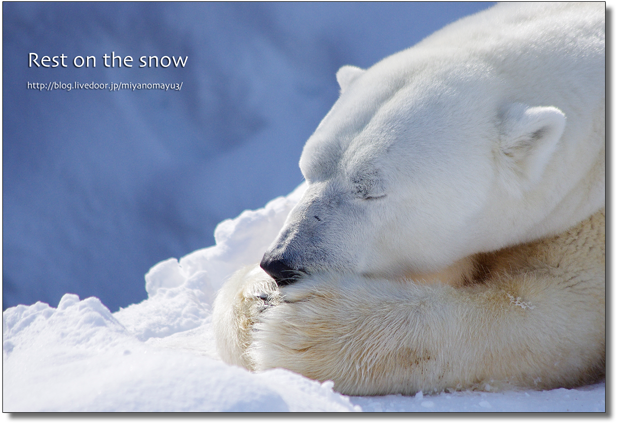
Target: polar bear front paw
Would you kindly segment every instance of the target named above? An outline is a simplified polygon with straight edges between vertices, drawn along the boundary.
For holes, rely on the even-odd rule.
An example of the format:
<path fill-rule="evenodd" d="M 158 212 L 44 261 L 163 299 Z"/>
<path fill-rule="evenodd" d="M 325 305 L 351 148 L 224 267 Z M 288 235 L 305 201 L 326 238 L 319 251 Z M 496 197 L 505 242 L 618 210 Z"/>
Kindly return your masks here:
<path fill-rule="evenodd" d="M 422 349 L 418 352 L 401 346 L 402 340 L 392 337 L 395 330 L 387 317 L 395 315 L 395 305 L 403 300 L 405 283 L 394 282 L 390 287 L 394 290 L 380 289 L 376 282 L 359 276 L 323 273 L 301 278 L 293 284 L 281 287 L 271 283 L 267 292 L 258 279 L 249 285 L 254 289 L 245 288 L 247 293 L 255 294 L 260 291 L 266 295 L 267 303 L 253 308 L 234 307 L 248 312 L 246 320 L 251 323 L 251 329 L 246 331 L 247 337 L 242 353 L 248 368 L 256 371 L 277 368 L 284 368 L 318 381 L 333 380 L 335 389 L 343 393 L 364 395 L 390 392 L 394 379 L 389 375 L 396 371 L 402 379 L 411 361 L 420 356 L 420 362 L 430 354 Z M 264 296 L 258 296 L 246 301 L 255 303 Z M 404 325 L 408 317 L 395 320 Z M 408 302 L 407 306 L 417 307 L 417 302 Z"/>
<path fill-rule="evenodd" d="M 332 366 L 342 363 L 342 348 L 340 344 L 346 335 L 354 332 L 351 327 L 351 321 L 343 320 L 341 315 L 347 308 L 347 303 L 338 294 L 338 285 L 331 282 L 329 278 L 304 278 L 291 285 L 279 288 L 273 279 L 257 266 L 241 269 L 227 281 L 218 294 L 214 304 L 214 323 L 218 352 L 227 363 L 239 365 L 251 370 L 259 370 L 282 367 L 319 380 L 332 379 L 332 368 L 325 370 L 325 366 L 333 362 Z"/>
<path fill-rule="evenodd" d="M 257 368 L 248 354 L 248 349 L 252 342 L 252 334 L 260 314 L 282 302 L 278 287 L 274 280 L 257 266 L 249 266 L 238 271 L 226 282 L 220 291 L 214 303 L 213 314 L 213 322 L 218 352 L 224 361 L 231 364 L 239 365 L 251 370 Z"/>
<path fill-rule="evenodd" d="M 394 328 L 394 321 L 400 326 L 408 327 L 407 323 L 412 317 L 410 311 L 420 308 L 420 297 L 412 296 L 410 283 L 369 280 L 359 276 L 326 273 L 303 277 L 293 284 L 281 287 L 257 266 L 239 271 L 224 286 L 218 295 L 214 307 L 214 324 L 219 354 L 226 362 L 257 371 L 275 368 L 284 368 L 318 381 L 332 380 L 336 390 L 348 394 L 364 395 L 394 392 L 394 387 L 401 392 L 412 392 L 407 383 L 407 372 L 414 363 L 422 364 L 430 360 L 431 353 L 426 349 L 403 346 L 403 338 L 393 338 L 394 332 L 404 329 Z"/>

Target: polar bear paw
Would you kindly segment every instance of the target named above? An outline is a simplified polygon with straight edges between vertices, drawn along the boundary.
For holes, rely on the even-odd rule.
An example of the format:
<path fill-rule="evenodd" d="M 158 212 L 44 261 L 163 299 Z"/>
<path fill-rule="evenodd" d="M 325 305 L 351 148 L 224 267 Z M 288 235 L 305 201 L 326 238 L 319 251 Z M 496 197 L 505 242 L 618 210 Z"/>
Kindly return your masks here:
<path fill-rule="evenodd" d="M 251 370 L 257 368 L 249 354 L 248 350 L 252 342 L 254 328 L 262 313 L 282 302 L 278 287 L 274 280 L 265 273 L 257 266 L 249 266 L 238 271 L 227 281 L 220 291 L 214 303 L 213 320 L 217 343 L 218 353 L 228 363 L 242 366 Z"/>
<path fill-rule="evenodd" d="M 423 349 L 418 352 L 408 349 L 400 353 L 401 341 L 392 338 L 395 328 L 390 328 L 394 322 L 385 318 L 394 314 L 394 304 L 404 301 L 403 296 L 379 288 L 360 276 L 324 273 L 301 278 L 291 285 L 281 287 L 257 266 L 241 270 L 228 281 L 219 293 L 214 306 L 214 324 L 219 355 L 227 362 L 257 371 L 275 368 L 284 368 L 318 381 L 332 380 L 336 390 L 349 394 L 370 394 L 388 391 L 385 381 L 394 370 L 401 371 L 412 366 L 411 361 L 417 361 L 422 366 L 431 359 L 432 353 Z M 421 299 L 410 301 L 406 305 L 415 309 Z M 400 283 L 395 282 L 390 286 L 401 295 Z M 385 359 L 388 352 L 392 359 Z"/>
<path fill-rule="evenodd" d="M 339 285 L 326 278 L 304 278 L 292 285 L 278 287 L 274 280 L 256 265 L 239 270 L 222 288 L 214 304 L 214 325 L 219 354 L 228 363 L 243 366 L 251 370 L 259 370 L 277 367 L 284 367 L 316 379 L 324 376 L 316 369 L 324 368 L 326 362 L 335 361 L 340 349 L 338 339 L 351 332 L 350 325 L 346 325 L 339 315 L 347 308 L 347 302 L 340 295 Z"/>

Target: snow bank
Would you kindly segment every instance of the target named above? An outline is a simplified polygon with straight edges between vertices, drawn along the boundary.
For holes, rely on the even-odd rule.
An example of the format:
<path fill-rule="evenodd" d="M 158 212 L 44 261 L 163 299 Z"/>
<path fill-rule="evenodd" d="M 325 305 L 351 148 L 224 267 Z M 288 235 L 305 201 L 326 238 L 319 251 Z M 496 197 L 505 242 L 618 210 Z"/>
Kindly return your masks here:
<path fill-rule="evenodd" d="M 258 261 L 281 227 L 289 211 L 303 193 L 306 186 L 302 185 L 288 196 L 277 198 L 260 210 L 243 212 L 238 218 L 222 222 L 216 229 L 216 246 L 196 251 L 178 260 L 170 259 L 155 265 L 146 276 L 147 300 L 112 313 L 94 296 L 80 301 L 73 293 L 64 295 L 55 309 L 42 302 L 9 308 L 3 314 L 3 404 L 5 412 L 44 411 L 214 411 L 246 412 L 309 411 L 377 412 L 381 411 L 406 412 L 456 411 L 473 412 L 509 411 L 605 411 L 605 383 L 572 390 L 562 389 L 541 392 L 531 391 L 492 393 L 464 392 L 426 396 L 347 397 L 333 391 L 331 382 L 319 383 L 282 369 L 254 373 L 225 364 L 218 358 L 211 326 L 211 306 L 217 290 L 237 268 Z"/>

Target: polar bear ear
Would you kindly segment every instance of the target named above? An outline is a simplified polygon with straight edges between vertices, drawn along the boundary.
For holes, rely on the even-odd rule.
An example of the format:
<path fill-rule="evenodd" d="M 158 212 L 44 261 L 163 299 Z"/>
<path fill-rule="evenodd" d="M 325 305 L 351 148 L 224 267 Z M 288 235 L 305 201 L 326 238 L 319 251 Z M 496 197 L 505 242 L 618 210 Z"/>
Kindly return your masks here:
<path fill-rule="evenodd" d="M 342 93 L 347 89 L 349 85 L 362 75 L 365 71 L 363 69 L 353 66 L 349 65 L 345 65 L 339 69 L 336 75 L 337 81 L 339 85 Z"/>
<path fill-rule="evenodd" d="M 500 116 L 500 154 L 504 163 L 510 170 L 509 185 L 516 189 L 515 182 L 521 191 L 526 191 L 533 187 L 540 180 L 547 165 L 564 131 L 566 118 L 563 112 L 555 107 L 532 107 L 519 103 L 513 103 L 504 108 Z"/>

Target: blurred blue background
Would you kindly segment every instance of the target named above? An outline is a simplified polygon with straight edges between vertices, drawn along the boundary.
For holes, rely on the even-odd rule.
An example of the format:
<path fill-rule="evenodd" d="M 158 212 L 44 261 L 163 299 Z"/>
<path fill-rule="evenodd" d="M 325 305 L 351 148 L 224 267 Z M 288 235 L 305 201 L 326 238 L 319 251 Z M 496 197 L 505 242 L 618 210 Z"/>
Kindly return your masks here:
<path fill-rule="evenodd" d="M 213 230 L 220 221 L 237 216 L 242 210 L 259 208 L 274 197 L 288 194 L 303 180 L 297 162 L 304 143 L 339 95 L 334 73 L 344 64 L 368 67 L 388 55 L 408 47 L 451 21 L 489 7 L 491 3 L 166 3 L 21 3 L 3 2 L 3 308 L 42 301 L 55 306 L 65 292 L 97 297 L 113 311 L 146 298 L 143 276 L 156 262 L 214 244 Z M 86 82 L 183 83 L 182 91 L 39 91 L 27 89 L 27 82 Z M 139 56 L 189 56 L 185 68 L 139 68 Z M 27 68 L 30 51 L 42 56 L 68 55 L 67 68 Z M 112 54 L 134 57 L 133 68 L 104 68 L 101 57 Z M 76 56 L 97 56 L 97 68 L 74 68 L 69 60 Z"/>

